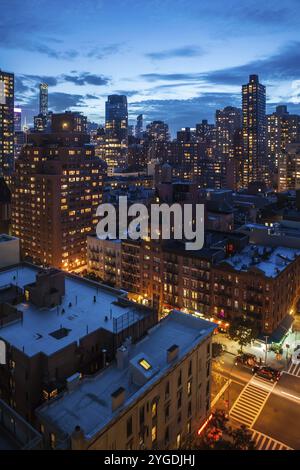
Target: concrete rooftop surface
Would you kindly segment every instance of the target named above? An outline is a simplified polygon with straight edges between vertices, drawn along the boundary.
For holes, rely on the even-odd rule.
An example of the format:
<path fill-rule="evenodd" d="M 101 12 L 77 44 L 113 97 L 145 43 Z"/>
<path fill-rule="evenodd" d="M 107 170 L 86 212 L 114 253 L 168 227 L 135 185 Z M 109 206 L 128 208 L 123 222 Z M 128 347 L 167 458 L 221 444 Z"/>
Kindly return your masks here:
<path fill-rule="evenodd" d="M 136 344 L 129 347 L 129 364 L 122 369 L 118 368 L 116 361 L 103 371 L 91 378 L 86 378 L 79 382 L 74 390 L 66 392 L 56 399 L 44 405 L 39 409 L 38 414 L 45 420 L 51 423 L 65 435 L 71 435 L 76 425 L 80 425 L 87 438 L 91 438 L 104 427 L 116 416 L 142 395 L 149 387 L 155 383 L 171 368 L 196 346 L 207 338 L 217 326 L 212 323 L 178 311 L 173 311 L 157 325 L 150 329 L 146 337 Z M 139 363 L 144 358 L 151 367 L 148 371 L 138 371 L 144 374 L 145 382 L 141 387 L 132 382 L 132 368 L 142 367 Z M 112 408 L 112 400 L 111 395 L 121 387 L 125 389 L 125 403 L 113 412 Z M 178 356 L 170 364 L 167 360 L 167 350 L 175 344 L 179 347 Z"/>
<path fill-rule="evenodd" d="M 118 330 L 122 329 L 121 318 L 124 314 L 124 328 L 134 323 L 145 315 L 145 310 L 140 307 L 131 304 L 124 306 L 116 303 L 121 293 L 116 290 L 104 287 L 84 279 L 72 277 L 65 274 L 65 295 L 60 306 L 49 309 L 41 309 L 30 303 L 25 302 L 17 305 L 17 309 L 23 312 L 23 320 L 0 328 L 0 337 L 29 356 L 32 356 L 40 352 L 50 355 L 57 351 L 74 342 L 78 342 L 81 338 L 101 327 L 109 331 L 114 332 L 114 319 L 120 319 L 120 325 L 117 326 Z M 35 281 L 39 269 L 25 265 L 21 265 L 0 272 L 0 288 L 12 284 L 22 287 Z M 70 330 L 65 337 L 57 339 L 50 334 L 61 328 Z M 93 301 L 96 296 L 96 302 Z M 72 306 L 68 307 L 71 302 Z"/>

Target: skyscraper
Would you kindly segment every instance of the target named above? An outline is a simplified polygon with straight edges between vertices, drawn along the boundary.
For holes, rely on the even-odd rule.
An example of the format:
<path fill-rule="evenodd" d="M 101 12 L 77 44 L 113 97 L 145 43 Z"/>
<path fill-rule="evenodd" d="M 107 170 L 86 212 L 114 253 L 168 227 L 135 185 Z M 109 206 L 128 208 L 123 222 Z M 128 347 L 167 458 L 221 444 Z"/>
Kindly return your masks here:
<path fill-rule="evenodd" d="M 141 114 L 137 116 L 135 131 L 135 137 L 139 139 L 141 139 L 143 135 L 143 115 Z"/>
<path fill-rule="evenodd" d="M 227 158 L 233 155 L 233 146 L 234 136 L 236 131 L 242 128 L 242 113 L 241 109 L 232 106 L 228 106 L 221 110 L 216 110 L 216 143 L 217 149 L 221 154 Z"/>
<path fill-rule="evenodd" d="M 12 222 L 13 233 L 20 238 L 22 252 L 24 257 L 38 264 L 45 264 L 69 270 L 79 269 L 86 264 L 86 237 L 88 233 L 95 229 L 98 221 L 95 217 L 96 209 L 102 200 L 102 188 L 104 169 L 102 161 L 94 155 L 94 148 L 89 144 L 90 136 L 85 133 L 86 119 L 78 113 L 68 112 L 52 116 L 52 133 L 29 133 L 28 138 L 28 144 L 24 145 L 20 155 L 16 162 L 16 169 L 13 177 Z"/>
<path fill-rule="evenodd" d="M 109 95 L 105 105 L 105 126 L 107 134 L 116 136 L 120 141 L 126 141 L 128 134 L 128 116 L 127 101 L 127 97 L 123 95 Z"/>
<path fill-rule="evenodd" d="M 121 167 L 126 165 L 127 159 L 128 135 L 128 120 L 127 97 L 123 95 L 109 95 L 105 105 L 105 136 L 103 154 L 104 154 L 104 158 L 108 166 L 109 172 L 112 172 L 114 167 Z"/>
<path fill-rule="evenodd" d="M 242 86 L 242 100 L 243 122 L 244 155 L 243 174 L 243 179 L 246 186 L 253 181 L 263 181 L 268 182 L 269 178 L 269 172 L 267 167 L 266 154 L 266 87 L 260 83 L 258 75 L 250 75 L 248 83 Z"/>
<path fill-rule="evenodd" d="M 47 116 L 48 112 L 48 84 L 44 83 L 40 83 L 39 88 L 39 113 L 44 116 Z"/>
<path fill-rule="evenodd" d="M 0 175 L 8 176 L 12 174 L 14 167 L 14 75 L 0 70 Z"/>
<path fill-rule="evenodd" d="M 15 107 L 14 110 L 14 131 L 17 132 L 21 131 L 22 130 L 21 121 L 22 112 L 21 108 L 17 107 Z"/>

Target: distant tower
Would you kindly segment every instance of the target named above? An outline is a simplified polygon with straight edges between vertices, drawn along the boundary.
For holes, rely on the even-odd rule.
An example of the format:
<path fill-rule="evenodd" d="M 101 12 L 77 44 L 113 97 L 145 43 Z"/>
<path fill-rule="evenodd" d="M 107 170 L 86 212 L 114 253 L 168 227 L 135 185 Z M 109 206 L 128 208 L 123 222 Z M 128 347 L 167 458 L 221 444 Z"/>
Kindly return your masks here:
<path fill-rule="evenodd" d="M 22 113 L 21 108 L 17 107 L 15 107 L 14 110 L 14 131 L 17 132 L 21 132 L 22 130 L 21 123 L 21 119 Z"/>
<path fill-rule="evenodd" d="M 250 75 L 249 82 L 242 86 L 243 129 L 243 134 L 245 158 L 245 164 L 243 172 L 243 178 L 245 186 L 254 181 L 266 181 L 267 177 L 266 158 L 266 87 L 260 83 L 257 75 Z"/>
<path fill-rule="evenodd" d="M 142 138 L 143 132 L 143 115 L 141 114 L 137 116 L 137 118 L 135 130 L 135 137 L 139 139 Z"/>
<path fill-rule="evenodd" d="M 8 178 L 12 173 L 14 169 L 14 75 L 11 73 L 5 72 L 0 69 L 0 175 L 3 175 Z"/>
<path fill-rule="evenodd" d="M 39 86 L 39 92 L 40 108 L 39 113 L 43 116 L 47 116 L 48 112 L 48 84 L 44 83 L 41 83 Z"/>

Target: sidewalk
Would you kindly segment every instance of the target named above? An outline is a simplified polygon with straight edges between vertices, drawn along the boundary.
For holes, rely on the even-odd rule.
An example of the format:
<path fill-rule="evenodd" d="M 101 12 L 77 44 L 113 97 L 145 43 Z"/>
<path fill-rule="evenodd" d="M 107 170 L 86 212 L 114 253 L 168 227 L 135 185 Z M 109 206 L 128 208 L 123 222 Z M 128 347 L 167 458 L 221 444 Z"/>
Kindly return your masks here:
<path fill-rule="evenodd" d="M 213 336 L 213 341 L 222 344 L 227 352 L 235 356 L 239 354 L 238 351 L 240 347 L 237 343 L 231 340 L 224 334 L 219 333 Z M 288 366 L 288 361 L 286 358 L 286 352 L 285 350 L 280 360 L 277 359 L 275 353 L 271 351 L 268 351 L 267 356 L 267 365 L 275 369 L 280 370 L 285 370 Z M 259 343 L 253 343 L 255 345 L 244 347 L 242 352 L 254 354 L 258 359 L 261 358 L 263 365 L 265 362 L 265 345 L 262 343 L 260 348 Z"/>

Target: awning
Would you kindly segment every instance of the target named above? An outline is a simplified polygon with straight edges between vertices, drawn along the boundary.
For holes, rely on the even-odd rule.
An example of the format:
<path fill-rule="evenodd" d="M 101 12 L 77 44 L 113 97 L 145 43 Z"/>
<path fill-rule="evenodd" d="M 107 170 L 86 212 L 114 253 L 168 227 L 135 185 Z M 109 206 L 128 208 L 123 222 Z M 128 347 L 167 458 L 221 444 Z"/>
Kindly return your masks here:
<path fill-rule="evenodd" d="M 269 336 L 268 340 L 268 344 L 275 343 L 280 343 L 288 332 L 294 320 L 293 316 L 289 314 L 287 314 L 273 333 Z M 260 340 L 265 341 L 265 337 L 262 333 L 259 337 Z"/>

